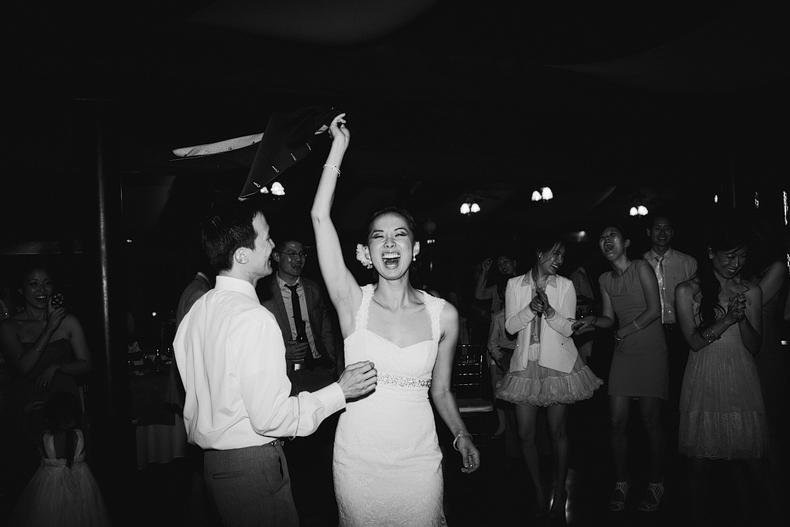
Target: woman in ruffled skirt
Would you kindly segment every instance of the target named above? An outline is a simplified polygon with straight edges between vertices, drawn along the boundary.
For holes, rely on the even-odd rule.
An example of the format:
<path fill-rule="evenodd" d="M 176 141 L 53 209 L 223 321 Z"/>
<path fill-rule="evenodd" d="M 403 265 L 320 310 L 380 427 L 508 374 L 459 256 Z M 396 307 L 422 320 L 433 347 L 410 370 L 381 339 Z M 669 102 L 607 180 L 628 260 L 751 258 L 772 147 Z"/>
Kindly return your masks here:
<path fill-rule="evenodd" d="M 555 238 L 539 244 L 536 248 L 536 261 L 529 271 L 508 281 L 505 304 L 505 326 L 508 333 L 517 334 L 517 343 L 509 368 L 496 394 L 498 398 L 515 404 L 521 451 L 536 492 L 538 516 L 564 516 L 567 491 L 565 484 L 568 468 L 568 440 L 566 430 L 567 405 L 592 397 L 593 392 L 604 383 L 585 365 L 572 340 L 577 295 L 571 281 L 557 273 L 564 260 L 565 248 L 561 240 Z M 537 418 L 540 407 L 546 407 L 548 426 L 552 444 L 556 482 L 550 511 L 540 472 L 539 452 L 536 443 Z"/>
<path fill-rule="evenodd" d="M 712 234 L 707 246 L 708 258 L 703 260 L 696 277 L 678 286 L 676 296 L 678 319 L 683 334 L 691 350 L 682 386 L 680 403 L 679 452 L 690 457 L 690 491 L 696 525 L 703 525 L 708 515 L 706 493 L 711 482 L 706 481 L 712 460 L 725 460 L 734 469 L 737 484 L 744 488 L 744 497 L 751 488 L 762 499 L 742 503 L 737 509 L 746 516 L 738 523 L 770 524 L 774 523 L 755 521 L 754 512 L 764 508 L 766 514 L 776 514 L 771 510 L 777 502 L 767 466 L 769 454 L 768 425 L 754 356 L 760 351 L 762 340 L 762 289 L 741 276 L 748 255 L 747 234 L 736 219 L 721 222 Z M 767 507 L 754 506 L 762 501 Z"/>

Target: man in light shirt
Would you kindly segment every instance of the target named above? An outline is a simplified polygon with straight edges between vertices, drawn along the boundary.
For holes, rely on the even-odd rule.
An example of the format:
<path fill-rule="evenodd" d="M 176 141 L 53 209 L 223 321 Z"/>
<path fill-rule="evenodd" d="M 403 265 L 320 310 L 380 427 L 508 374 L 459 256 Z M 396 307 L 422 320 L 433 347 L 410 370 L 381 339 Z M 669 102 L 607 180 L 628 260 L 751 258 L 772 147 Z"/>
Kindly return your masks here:
<path fill-rule="evenodd" d="M 675 233 L 674 227 L 670 219 L 665 216 L 655 216 L 646 234 L 651 238 L 651 249 L 642 256 L 654 268 L 658 280 L 662 312 L 662 321 L 668 350 L 669 370 L 669 385 L 670 407 L 674 410 L 679 401 L 679 396 L 688 355 L 688 346 L 677 325 L 675 305 L 675 289 L 677 285 L 691 278 L 696 273 L 697 263 L 695 258 L 672 248 L 671 244 Z"/>
<path fill-rule="evenodd" d="M 215 287 L 197 300 L 179 325 L 174 343 L 174 352 L 185 390 L 184 420 L 189 441 L 204 449 L 204 478 L 207 489 L 221 521 L 224 526 L 269 525 L 298 526 L 299 520 L 292 496 L 288 469 L 280 439 L 308 435 L 314 432 L 326 417 L 345 407 L 346 401 L 366 395 L 375 388 L 376 372 L 371 362 L 349 364 L 338 381 L 315 392 L 303 392 L 290 397 L 291 385 L 285 372 L 285 350 L 281 331 L 273 315 L 260 304 L 255 289 L 258 280 L 272 273 L 270 257 L 274 245 L 269 235 L 269 225 L 254 199 L 243 201 L 231 199 L 215 205 L 201 224 L 202 244 L 211 264 L 218 272 Z"/>

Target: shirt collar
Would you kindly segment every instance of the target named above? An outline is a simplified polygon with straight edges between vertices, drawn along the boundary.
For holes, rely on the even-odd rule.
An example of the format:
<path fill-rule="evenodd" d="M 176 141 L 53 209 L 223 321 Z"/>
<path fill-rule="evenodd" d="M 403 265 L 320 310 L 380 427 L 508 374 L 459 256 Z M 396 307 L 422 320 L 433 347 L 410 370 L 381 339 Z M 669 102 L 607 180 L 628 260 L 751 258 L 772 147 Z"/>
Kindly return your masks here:
<path fill-rule="evenodd" d="M 523 275 L 522 284 L 523 286 L 531 285 L 534 287 L 536 287 L 535 281 L 534 281 L 532 272 L 530 271 Z M 547 279 L 546 284 L 548 286 L 557 287 L 557 275 L 549 275 Z"/>
<path fill-rule="evenodd" d="M 290 289 L 286 286 L 290 285 L 279 276 L 279 274 L 275 274 L 276 279 L 279 287 L 282 290 Z M 300 279 L 297 276 L 297 279 L 293 285 L 297 286 L 301 285 Z"/>
<path fill-rule="evenodd" d="M 242 293 L 257 301 L 258 297 L 254 286 L 250 283 L 241 279 L 228 276 L 223 276 L 221 275 L 216 277 L 215 289 Z"/>
<path fill-rule="evenodd" d="M 672 247 L 670 247 L 664 255 L 664 259 L 666 260 L 671 259 L 674 255 L 674 251 Z M 649 259 L 654 262 L 656 258 L 660 256 L 651 248 L 649 252 Z"/>

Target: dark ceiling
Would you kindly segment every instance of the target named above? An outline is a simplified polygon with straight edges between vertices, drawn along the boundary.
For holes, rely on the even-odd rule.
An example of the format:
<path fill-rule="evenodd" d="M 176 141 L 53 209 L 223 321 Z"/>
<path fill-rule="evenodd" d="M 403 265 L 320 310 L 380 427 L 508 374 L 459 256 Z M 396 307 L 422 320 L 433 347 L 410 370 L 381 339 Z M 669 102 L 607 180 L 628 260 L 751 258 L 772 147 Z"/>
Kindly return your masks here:
<path fill-rule="evenodd" d="M 11 91 L 7 96 L 6 189 L 3 200 L 5 240 L 78 238 L 91 179 L 90 167 L 93 148 L 82 126 L 96 110 L 104 117 L 110 169 L 122 174 L 124 227 L 128 235 L 159 235 L 177 230 L 214 191 L 240 192 L 255 149 L 201 160 L 172 160 L 175 148 L 263 132 L 272 112 L 308 106 L 331 106 L 346 112 L 353 139 L 344 166 L 335 209 L 341 230 L 356 227 L 373 208 L 396 201 L 437 222 L 437 234 L 456 240 L 471 229 L 507 236 L 554 221 L 570 228 L 589 228 L 621 217 L 640 196 L 651 209 L 687 214 L 715 194 L 748 194 L 754 187 L 768 190 L 787 179 L 788 63 L 788 2 L 748 1 L 543 2 L 444 0 L 365 0 L 215 1 L 158 0 L 95 6 L 58 2 L 14 2 L 5 18 Z M 304 224 L 327 142 L 319 142 L 317 152 L 282 175 L 287 195 L 274 209 L 292 226 Z M 457 211 L 466 192 L 482 197 L 480 218 L 463 218 Z M 535 187 L 550 185 L 557 197 L 546 205 L 528 201 Z"/>

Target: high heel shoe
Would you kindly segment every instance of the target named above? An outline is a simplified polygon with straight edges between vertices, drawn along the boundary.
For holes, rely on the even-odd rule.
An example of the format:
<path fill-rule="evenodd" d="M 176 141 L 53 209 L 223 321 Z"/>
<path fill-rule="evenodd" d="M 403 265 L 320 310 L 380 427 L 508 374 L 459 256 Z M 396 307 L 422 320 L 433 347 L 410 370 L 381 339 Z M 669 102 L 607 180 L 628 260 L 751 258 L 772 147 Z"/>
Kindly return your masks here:
<path fill-rule="evenodd" d="M 554 523 L 565 520 L 566 503 L 567 503 L 568 496 L 567 489 L 559 494 L 555 493 L 553 499 L 549 513 L 550 518 Z"/>
<path fill-rule="evenodd" d="M 614 512 L 620 512 L 624 510 L 630 485 L 630 481 L 625 481 L 621 482 L 616 482 L 616 486 L 609 503 L 610 510 Z M 618 499 L 619 497 L 618 493 L 622 496 L 622 500 Z"/>
<path fill-rule="evenodd" d="M 638 510 L 645 512 L 656 512 L 659 507 L 665 491 L 663 482 L 658 483 L 649 483 L 645 498 L 639 505 Z M 652 501 L 650 498 L 652 492 Z"/>

